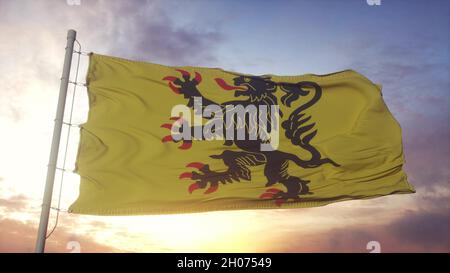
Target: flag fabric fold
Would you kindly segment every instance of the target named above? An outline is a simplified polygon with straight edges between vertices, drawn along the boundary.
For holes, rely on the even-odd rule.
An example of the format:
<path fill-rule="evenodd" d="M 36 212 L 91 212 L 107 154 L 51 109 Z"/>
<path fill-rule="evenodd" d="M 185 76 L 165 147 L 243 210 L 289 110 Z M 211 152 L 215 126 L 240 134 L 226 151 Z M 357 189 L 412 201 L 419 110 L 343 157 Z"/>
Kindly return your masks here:
<path fill-rule="evenodd" d="M 400 126 L 389 111 L 382 98 L 381 87 L 353 70 L 324 75 L 279 76 L 271 75 L 256 76 L 227 71 L 216 68 L 192 67 L 172 67 L 95 54 L 91 54 L 87 78 L 89 105 L 88 121 L 81 126 L 76 171 L 81 176 L 79 197 L 69 209 L 71 213 L 102 215 L 126 215 L 184 213 L 223 210 L 314 207 L 345 200 L 373 198 L 397 193 L 414 193 L 414 187 L 408 183 L 403 167 L 404 161 Z M 257 139 L 248 139 L 254 131 Z M 240 131 L 244 139 L 238 138 Z"/>

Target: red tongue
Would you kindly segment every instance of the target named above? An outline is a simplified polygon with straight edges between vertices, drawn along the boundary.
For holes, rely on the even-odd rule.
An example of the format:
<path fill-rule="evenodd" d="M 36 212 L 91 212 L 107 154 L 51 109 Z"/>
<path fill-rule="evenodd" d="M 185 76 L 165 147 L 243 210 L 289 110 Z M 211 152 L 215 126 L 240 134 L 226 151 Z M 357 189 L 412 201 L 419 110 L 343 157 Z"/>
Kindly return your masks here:
<path fill-rule="evenodd" d="M 233 86 L 226 83 L 223 79 L 219 78 L 215 78 L 216 83 L 223 89 L 226 90 L 247 90 L 247 88 L 240 86 Z"/>

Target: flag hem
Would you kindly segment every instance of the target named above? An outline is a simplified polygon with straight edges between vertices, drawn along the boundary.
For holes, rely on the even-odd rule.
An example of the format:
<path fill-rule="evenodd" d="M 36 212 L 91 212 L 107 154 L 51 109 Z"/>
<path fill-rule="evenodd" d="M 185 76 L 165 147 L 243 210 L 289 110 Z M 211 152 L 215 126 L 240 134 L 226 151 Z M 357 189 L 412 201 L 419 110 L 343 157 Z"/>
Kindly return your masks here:
<path fill-rule="evenodd" d="M 328 200 L 318 201 L 310 201 L 291 203 L 285 203 L 281 206 L 278 206 L 272 202 L 274 200 L 267 200 L 267 204 L 249 205 L 238 205 L 226 206 L 222 205 L 218 206 L 213 206 L 201 207 L 186 209 L 147 209 L 149 208 L 142 209 L 134 208 L 130 209 L 116 208 L 94 209 L 82 209 L 74 208 L 76 209 L 69 208 L 68 212 L 75 214 L 106 216 L 122 216 L 145 215 L 183 214 L 190 213 L 200 213 L 220 211 L 250 210 L 267 209 L 279 209 L 308 208 L 319 207 L 341 202 L 356 200 L 365 200 L 388 196 L 396 194 L 411 194 L 417 192 L 406 179 L 405 182 L 407 187 L 401 190 L 397 190 L 387 194 L 383 194 L 367 196 L 342 197 L 338 199 L 332 198 Z"/>

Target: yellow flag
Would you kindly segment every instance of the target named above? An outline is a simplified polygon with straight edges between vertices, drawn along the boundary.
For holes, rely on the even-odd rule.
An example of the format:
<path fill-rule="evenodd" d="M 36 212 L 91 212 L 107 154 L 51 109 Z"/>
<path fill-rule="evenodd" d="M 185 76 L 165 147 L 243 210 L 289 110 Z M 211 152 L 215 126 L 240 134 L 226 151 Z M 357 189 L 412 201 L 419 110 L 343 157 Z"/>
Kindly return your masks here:
<path fill-rule="evenodd" d="M 349 70 L 326 75 L 279 76 L 275 75 L 256 76 L 237 73 L 215 68 L 191 67 L 172 67 L 91 54 L 87 79 L 90 109 L 87 122 L 82 125 L 76 169 L 81 178 L 79 197 L 68 211 L 82 214 L 111 215 L 160 214 L 246 209 L 279 208 L 283 209 L 319 206 L 338 201 L 370 198 L 397 193 L 413 193 L 414 189 L 408 182 L 402 167 L 404 163 L 400 127 L 383 101 L 380 87 L 355 71 Z"/>

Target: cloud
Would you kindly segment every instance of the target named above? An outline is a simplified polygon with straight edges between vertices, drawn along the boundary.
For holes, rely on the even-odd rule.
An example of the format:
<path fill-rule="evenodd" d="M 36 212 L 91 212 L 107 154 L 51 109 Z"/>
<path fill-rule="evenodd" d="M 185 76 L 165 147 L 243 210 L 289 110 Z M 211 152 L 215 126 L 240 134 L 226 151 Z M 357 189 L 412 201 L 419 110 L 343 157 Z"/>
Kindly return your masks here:
<path fill-rule="evenodd" d="M 403 131 L 403 135 L 406 159 L 406 169 L 411 181 L 417 186 L 430 187 L 437 185 L 449 187 L 450 179 L 450 172 L 448 168 L 450 164 L 450 144 L 447 139 L 450 139 L 450 120 L 443 118 L 437 119 L 426 118 L 417 121 L 416 125 L 406 126 Z"/>
<path fill-rule="evenodd" d="M 423 251 L 450 251 L 450 211 L 448 208 L 446 211 L 440 212 L 427 212 L 429 211 L 417 212 L 407 211 L 402 218 L 389 226 L 389 231 L 401 242 L 405 242 L 422 247 Z"/>
<path fill-rule="evenodd" d="M 213 50 L 224 38 L 218 26 L 212 29 L 208 24 L 203 28 L 193 27 L 186 24 L 177 26 L 172 18 L 170 7 L 179 9 L 183 7 L 184 3 L 178 2 L 175 6 L 159 1 L 126 1 L 114 0 L 112 1 L 87 1 L 78 7 L 58 7 L 58 11 L 62 10 L 76 18 L 70 18 L 72 26 L 79 30 L 79 35 L 84 38 L 80 40 L 87 49 L 98 49 L 100 53 L 110 54 L 132 59 L 175 65 L 194 65 L 214 63 L 215 59 Z"/>
<path fill-rule="evenodd" d="M 446 212 L 450 211 L 450 187 L 448 183 L 436 184 L 419 188 L 420 193 L 417 197 L 417 202 L 422 208 L 431 210 L 437 212 Z"/>
<path fill-rule="evenodd" d="M 36 240 L 37 231 L 34 223 L 28 222 L 23 222 L 11 219 L 4 218 L 0 218 L 0 252 L 33 252 Z M 81 248 L 81 252 L 85 253 L 88 252 L 121 252 L 121 250 L 98 243 L 92 238 L 86 235 L 77 235 L 70 233 L 63 227 L 59 227 L 51 237 L 47 241 L 46 248 L 46 252 L 69 252 L 70 242 L 74 241 L 79 243 Z"/>
<path fill-rule="evenodd" d="M 12 212 L 21 211 L 27 208 L 28 206 L 28 199 L 25 195 L 21 194 L 17 195 L 16 195 L 6 198 L 0 198 L 0 208 L 4 208 L 7 212 Z"/>
<path fill-rule="evenodd" d="M 268 247 L 263 251 L 286 252 L 370 252 L 367 248 L 367 244 L 372 241 L 376 241 L 380 243 L 382 252 L 450 252 L 450 217 L 449 210 L 438 212 L 423 210 L 419 211 L 406 211 L 395 220 L 389 223 L 371 224 L 362 224 L 350 225 L 340 228 L 331 228 L 325 231 L 319 232 L 309 231 L 305 232 L 301 231 L 292 231 L 278 238 L 278 243 Z"/>
<path fill-rule="evenodd" d="M 409 32 L 401 32 L 396 39 L 390 39 L 391 33 L 363 31 L 354 34 L 347 41 L 334 44 L 337 51 L 347 56 L 348 66 L 359 71 L 375 82 L 383 85 L 383 96 L 388 105 L 402 124 L 417 124 L 417 116 L 433 117 L 438 116 L 450 119 L 449 99 L 448 92 L 450 85 L 449 75 L 450 65 L 448 58 L 448 36 L 443 35 L 436 29 L 432 32 L 423 32 L 416 30 Z M 439 26 L 440 31 L 446 32 L 445 27 Z M 422 26 L 430 22 L 422 22 Z"/>
<path fill-rule="evenodd" d="M 35 112 L 33 108 L 48 102 L 49 97 L 55 97 L 63 61 L 66 32 L 71 28 L 78 30 L 78 38 L 84 50 L 138 60 L 155 62 L 171 65 L 214 65 L 216 60 L 214 49 L 224 38 L 218 26 L 194 27 L 187 25 L 176 25 L 170 15 L 163 1 L 114 1 L 82 1 L 81 6 L 70 6 L 64 1 L 0 1 L 0 32 L 2 60 L 0 67 L 0 80 L 3 84 L 0 106 L 0 115 L 16 122 L 26 119 Z M 81 78 L 87 66 L 87 57 L 82 61 Z"/>
<path fill-rule="evenodd" d="M 110 31 L 106 40 L 112 47 L 112 52 L 119 52 L 126 57 L 134 59 L 160 62 L 180 65 L 206 63 L 215 61 L 211 51 L 217 44 L 223 40 L 221 33 L 217 31 L 207 31 L 195 29 L 191 29 L 188 27 L 176 27 L 165 10 L 154 3 L 140 6 L 135 3 L 121 1 L 112 5 L 108 3 L 110 10 L 106 17 L 116 16 L 109 27 Z M 98 20 L 98 18 L 89 18 L 90 21 Z"/>

